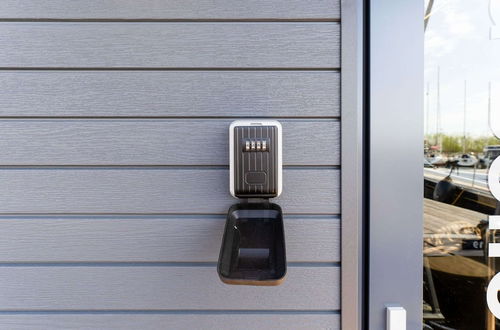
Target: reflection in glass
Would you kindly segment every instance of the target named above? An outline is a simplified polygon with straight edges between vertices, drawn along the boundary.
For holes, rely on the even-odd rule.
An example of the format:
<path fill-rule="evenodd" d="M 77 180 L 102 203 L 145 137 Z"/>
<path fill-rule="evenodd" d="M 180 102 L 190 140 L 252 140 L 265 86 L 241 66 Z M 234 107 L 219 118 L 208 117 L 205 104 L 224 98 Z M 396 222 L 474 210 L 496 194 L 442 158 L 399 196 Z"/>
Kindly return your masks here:
<path fill-rule="evenodd" d="M 500 60 L 500 0 L 457 0 L 451 1 L 425 0 L 425 78 L 424 201 L 423 273 L 424 293 L 423 309 L 424 329 L 500 330 L 500 321 L 489 312 L 486 300 L 486 290 L 491 279 L 500 269 L 500 262 L 488 256 L 488 244 L 500 242 L 500 231 L 488 230 L 488 215 L 500 214 L 500 203 L 492 195 L 488 188 L 487 178 L 489 169 L 493 161 L 500 155 Z"/>

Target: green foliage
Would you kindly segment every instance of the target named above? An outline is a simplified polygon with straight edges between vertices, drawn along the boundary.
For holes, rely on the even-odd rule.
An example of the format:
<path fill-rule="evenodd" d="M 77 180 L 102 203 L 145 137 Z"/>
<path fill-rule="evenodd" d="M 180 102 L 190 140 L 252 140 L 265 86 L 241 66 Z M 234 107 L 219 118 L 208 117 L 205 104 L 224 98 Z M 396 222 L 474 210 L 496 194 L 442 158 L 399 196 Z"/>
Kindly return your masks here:
<path fill-rule="evenodd" d="M 438 145 L 440 141 L 442 147 L 441 150 L 444 153 L 450 154 L 461 153 L 463 152 L 463 144 L 464 140 L 463 136 L 441 134 L 438 136 L 435 134 L 426 137 L 426 147 L 434 146 Z M 472 152 L 477 153 L 482 153 L 484 148 L 489 145 L 500 145 L 500 140 L 492 136 L 485 136 L 475 137 L 467 136 L 466 141 L 466 145 L 465 152 L 468 153 Z"/>
<path fill-rule="evenodd" d="M 456 136 L 451 136 L 443 135 L 442 138 L 442 151 L 446 153 L 457 153 L 462 151 L 463 149 L 462 145 L 461 141 L 462 142 L 460 138 Z"/>

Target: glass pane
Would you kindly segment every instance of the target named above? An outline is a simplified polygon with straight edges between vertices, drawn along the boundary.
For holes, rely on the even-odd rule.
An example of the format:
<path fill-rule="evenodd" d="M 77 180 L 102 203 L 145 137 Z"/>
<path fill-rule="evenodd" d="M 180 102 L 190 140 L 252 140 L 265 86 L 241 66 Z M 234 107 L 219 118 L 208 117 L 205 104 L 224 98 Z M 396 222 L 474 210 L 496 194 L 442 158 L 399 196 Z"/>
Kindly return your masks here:
<path fill-rule="evenodd" d="M 500 260 L 496 260 L 495 256 L 500 257 L 500 230 L 496 231 L 494 215 L 500 214 L 499 202 L 493 195 L 488 183 L 488 175 L 493 178 L 489 184 L 500 186 L 500 94 L 500 0 L 425 0 L 425 89 L 424 193 L 424 228 L 423 249 L 424 267 L 423 272 L 424 294 L 423 309 L 424 329 L 448 329 L 487 330 L 500 329 L 500 321 L 489 311 L 499 310 L 495 313 L 500 319 L 500 304 L 498 300 L 499 285 L 491 280 L 500 270 Z"/>

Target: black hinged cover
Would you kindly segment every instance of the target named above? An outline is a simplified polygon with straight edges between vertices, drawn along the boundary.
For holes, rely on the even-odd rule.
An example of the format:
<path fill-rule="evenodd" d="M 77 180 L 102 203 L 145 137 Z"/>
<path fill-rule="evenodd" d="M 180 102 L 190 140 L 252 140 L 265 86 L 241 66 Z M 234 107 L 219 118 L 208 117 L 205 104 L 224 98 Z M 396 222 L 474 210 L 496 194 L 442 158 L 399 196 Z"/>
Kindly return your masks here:
<path fill-rule="evenodd" d="M 224 283 L 231 284 L 260 285 L 279 285 L 284 279 L 286 272 L 286 262 L 284 232 L 282 214 L 282 210 L 278 205 L 266 201 L 259 203 L 242 203 L 233 205 L 228 212 L 218 264 L 218 272 L 221 279 Z"/>

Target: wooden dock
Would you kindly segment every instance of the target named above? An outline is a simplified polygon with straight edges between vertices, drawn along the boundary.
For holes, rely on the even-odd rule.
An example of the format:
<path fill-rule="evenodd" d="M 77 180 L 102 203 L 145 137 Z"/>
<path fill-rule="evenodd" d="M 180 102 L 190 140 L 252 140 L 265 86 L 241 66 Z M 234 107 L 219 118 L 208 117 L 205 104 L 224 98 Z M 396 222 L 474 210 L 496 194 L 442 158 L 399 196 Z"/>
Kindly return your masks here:
<path fill-rule="evenodd" d="M 463 240 L 480 240 L 481 236 L 478 226 L 481 220 L 487 220 L 488 215 L 462 208 L 428 199 L 424 199 L 424 255 L 429 256 L 454 255 L 458 254 L 466 256 L 478 256 L 483 255 L 482 250 L 462 250 L 462 244 Z"/>
<path fill-rule="evenodd" d="M 484 277 L 490 274 L 488 266 L 480 258 L 484 257 L 485 248 L 471 249 L 463 249 L 463 241 L 474 241 L 481 242 L 481 234 L 478 225 L 482 220 L 487 220 L 488 215 L 428 199 L 424 199 L 424 246 L 423 251 L 424 257 L 429 257 L 429 264 L 432 270 L 445 272 L 463 276 L 480 277 Z"/>

